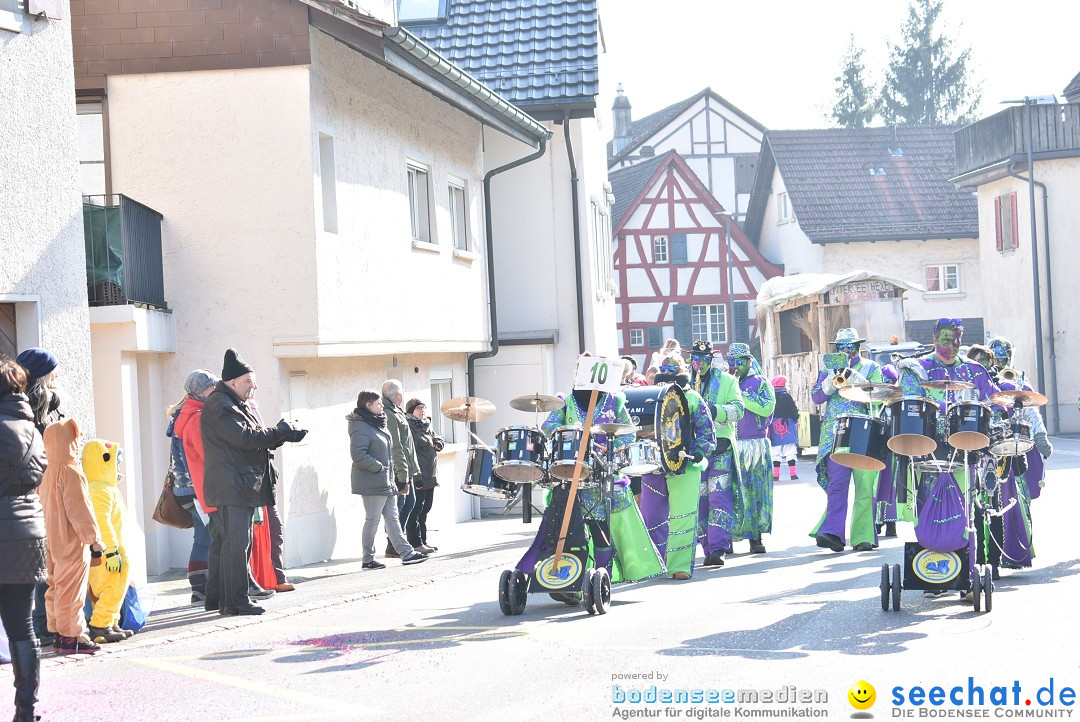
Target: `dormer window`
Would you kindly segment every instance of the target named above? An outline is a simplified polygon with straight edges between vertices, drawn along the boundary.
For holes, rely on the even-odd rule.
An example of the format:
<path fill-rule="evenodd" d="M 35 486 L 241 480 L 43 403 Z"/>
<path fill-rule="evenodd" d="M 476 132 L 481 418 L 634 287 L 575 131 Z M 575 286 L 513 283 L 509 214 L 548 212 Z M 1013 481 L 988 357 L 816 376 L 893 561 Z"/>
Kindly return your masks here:
<path fill-rule="evenodd" d="M 449 0 L 398 0 L 398 21 L 402 23 L 411 22 L 433 22 L 446 20 Z"/>

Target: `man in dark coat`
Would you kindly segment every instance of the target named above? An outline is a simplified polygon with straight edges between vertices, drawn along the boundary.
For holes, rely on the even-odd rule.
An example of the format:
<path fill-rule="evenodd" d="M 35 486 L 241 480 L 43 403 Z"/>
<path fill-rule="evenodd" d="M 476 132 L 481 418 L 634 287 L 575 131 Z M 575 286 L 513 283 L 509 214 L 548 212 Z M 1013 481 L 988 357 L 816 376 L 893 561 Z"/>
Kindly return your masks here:
<path fill-rule="evenodd" d="M 218 610 L 222 615 L 261 614 L 263 609 L 248 600 L 248 559 L 252 538 L 252 524 L 255 508 L 275 504 L 274 491 L 276 480 L 269 452 L 287 442 L 299 442 L 308 433 L 291 425 L 283 419 L 273 428 L 265 428 L 255 418 L 245 402 L 254 389 L 253 370 L 231 348 L 226 351 L 220 383 L 205 402 L 201 420 L 201 434 L 205 453 L 203 486 L 207 505 L 218 507 L 211 520 L 211 544 L 207 576 L 205 610 Z"/>

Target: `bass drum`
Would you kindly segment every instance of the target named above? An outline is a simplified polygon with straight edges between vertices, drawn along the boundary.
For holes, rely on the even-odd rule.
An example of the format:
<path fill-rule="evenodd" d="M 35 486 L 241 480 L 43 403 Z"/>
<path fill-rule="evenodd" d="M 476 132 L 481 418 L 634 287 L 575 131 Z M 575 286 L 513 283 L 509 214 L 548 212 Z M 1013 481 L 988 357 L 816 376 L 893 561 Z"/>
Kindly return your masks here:
<path fill-rule="evenodd" d="M 477 496 L 508 501 L 514 498 L 519 485 L 506 482 L 493 475 L 494 457 L 492 451 L 483 446 L 473 445 L 468 448 L 469 457 L 465 479 L 461 486 L 462 491 Z"/>
<path fill-rule="evenodd" d="M 938 442 L 932 454 L 924 455 L 914 459 L 913 468 L 917 473 L 926 473 L 935 474 L 959 472 L 963 468 L 964 458 L 964 452 L 956 449 L 944 442 Z"/>
<path fill-rule="evenodd" d="M 884 469 L 888 451 L 886 442 L 887 436 L 886 422 L 881 419 L 861 414 L 849 414 L 837 417 L 834 436 L 833 449 L 830 459 L 836 463 L 852 469 L 866 471 L 880 471 Z"/>

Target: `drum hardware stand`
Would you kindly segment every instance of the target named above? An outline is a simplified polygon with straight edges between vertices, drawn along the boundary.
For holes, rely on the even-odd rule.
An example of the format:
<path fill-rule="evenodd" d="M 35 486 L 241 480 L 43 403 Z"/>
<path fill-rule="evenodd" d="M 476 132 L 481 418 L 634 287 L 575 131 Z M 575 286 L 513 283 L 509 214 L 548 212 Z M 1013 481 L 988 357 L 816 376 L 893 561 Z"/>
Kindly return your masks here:
<path fill-rule="evenodd" d="M 532 497 L 533 483 L 519 483 L 517 492 L 513 498 L 507 502 L 500 514 L 504 516 L 515 506 L 520 503 L 524 502 L 522 509 L 522 521 L 526 524 L 531 524 L 532 520 L 532 513 L 543 514 L 540 510 L 532 504 Z"/>

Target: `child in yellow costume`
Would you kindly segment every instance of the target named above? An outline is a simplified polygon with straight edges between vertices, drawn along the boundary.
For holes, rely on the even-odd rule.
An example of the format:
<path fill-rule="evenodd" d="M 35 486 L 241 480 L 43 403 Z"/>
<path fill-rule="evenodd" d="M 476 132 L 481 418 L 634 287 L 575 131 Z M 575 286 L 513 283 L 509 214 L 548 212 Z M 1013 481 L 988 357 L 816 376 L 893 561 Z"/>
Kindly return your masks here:
<path fill-rule="evenodd" d="M 122 450 L 117 443 L 94 439 L 87 443 L 83 450 L 82 459 L 84 473 L 89 482 L 89 489 L 101 538 L 104 545 L 104 563 L 90 569 L 90 589 L 97 598 L 89 625 L 90 637 L 97 643 L 122 641 L 134 633 L 119 627 L 120 611 L 128 588 L 129 562 L 123 539 L 124 516 L 123 499 L 117 486 L 119 479 L 117 469 Z"/>

